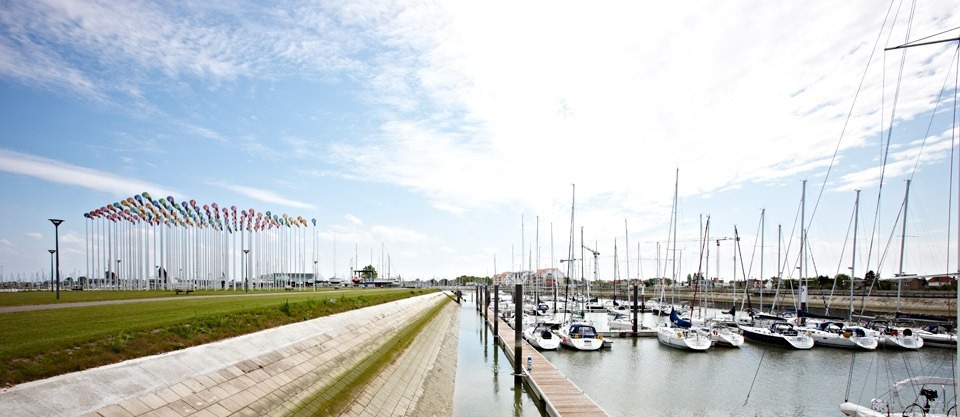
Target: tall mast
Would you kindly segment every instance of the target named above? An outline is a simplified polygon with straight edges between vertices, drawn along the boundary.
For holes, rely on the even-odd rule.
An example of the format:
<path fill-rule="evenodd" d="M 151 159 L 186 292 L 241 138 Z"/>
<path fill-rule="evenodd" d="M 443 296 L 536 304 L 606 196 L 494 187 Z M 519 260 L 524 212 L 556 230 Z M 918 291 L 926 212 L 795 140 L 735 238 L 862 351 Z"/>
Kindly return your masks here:
<path fill-rule="evenodd" d="M 676 250 L 677 218 L 678 184 L 679 170 L 677 167 L 675 177 L 675 191 L 673 205 L 673 211 L 672 215 L 673 219 L 672 230 L 673 230 L 672 255 L 672 286 L 676 287 L 677 271 L 678 267 L 676 264 Z"/>
<path fill-rule="evenodd" d="M 761 248 L 760 267 L 760 306 L 761 312 L 763 305 L 763 291 L 765 286 L 764 263 L 764 248 L 765 226 L 765 209 L 761 209 L 761 243 L 760 250 Z"/>
<path fill-rule="evenodd" d="M 624 221 L 625 227 L 625 257 L 626 265 L 625 275 L 628 281 L 630 280 L 629 253 L 630 249 L 629 242 L 629 237 L 627 220 L 625 217 Z"/>
<path fill-rule="evenodd" d="M 853 245 L 852 252 L 850 290 L 850 303 L 848 321 L 852 323 L 854 291 L 853 290 L 853 284 L 855 277 L 856 253 L 857 232 L 859 213 L 859 202 L 860 190 L 856 190 L 856 194 L 854 220 Z"/>
<path fill-rule="evenodd" d="M 804 281 L 804 274 L 806 271 L 806 240 L 805 217 L 805 198 L 806 180 L 803 180 L 802 185 L 801 212 L 801 232 L 800 236 L 801 242 L 800 252 L 801 256 L 800 275 L 800 286 L 799 290 L 800 294 L 800 308 L 805 310 L 806 294 L 806 287 Z"/>
<path fill-rule="evenodd" d="M 903 263 L 905 248 L 905 244 L 907 220 L 907 213 L 909 192 L 911 181 L 909 178 L 906 182 L 906 188 L 904 200 L 903 220 L 900 252 L 899 271 L 896 277 L 901 278 L 897 280 L 897 312 L 900 312 L 900 300 L 902 284 L 902 278 L 904 276 Z"/>

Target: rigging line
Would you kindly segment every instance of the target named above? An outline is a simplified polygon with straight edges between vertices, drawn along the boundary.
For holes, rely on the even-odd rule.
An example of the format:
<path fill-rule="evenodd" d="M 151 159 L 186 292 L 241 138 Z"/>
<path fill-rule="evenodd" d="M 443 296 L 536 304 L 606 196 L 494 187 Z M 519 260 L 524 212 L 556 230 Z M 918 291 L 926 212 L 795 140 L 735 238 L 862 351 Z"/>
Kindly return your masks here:
<path fill-rule="evenodd" d="M 748 277 L 752 275 L 752 269 L 754 265 L 754 262 L 757 252 L 758 245 L 760 240 L 759 238 L 761 231 L 760 224 L 763 220 L 762 216 L 758 223 L 758 227 L 755 236 L 754 246 L 751 255 L 750 270 L 746 271 Z M 761 286 L 763 281 L 764 277 L 760 276 Z"/>
<path fill-rule="evenodd" d="M 908 46 L 914 43 L 921 41 L 953 31 L 958 30 L 960 30 L 960 27 L 957 27 L 950 29 L 921 38 L 915 40 L 900 46 L 903 47 Z M 958 39 L 949 39 L 946 41 L 952 41 Z M 918 46 L 916 45 L 911 45 L 914 46 Z"/>
<path fill-rule="evenodd" d="M 811 224 L 815 216 L 827 182 L 839 152 L 843 138 L 853 114 L 855 106 L 861 92 L 874 55 L 878 48 L 883 31 L 892 10 L 895 0 L 891 1 L 878 34 L 862 75 L 852 102 L 842 128 L 832 157 L 812 211 L 810 218 Z"/>
<path fill-rule="evenodd" d="M 873 253 L 874 243 L 879 227 L 880 205 L 882 196 L 886 167 L 887 157 L 889 151 L 885 152 L 881 152 L 883 156 L 877 194 L 877 203 L 875 209 L 873 225 L 871 228 L 871 238 L 868 248 L 866 265 L 868 270 Z M 883 115 L 885 111 L 885 101 L 881 98 L 881 110 L 880 114 L 881 132 L 881 141 L 880 139 L 881 150 L 883 147 Z M 881 80 L 885 81 L 886 77 L 886 54 L 883 54 L 883 64 L 881 68 L 882 74 Z M 886 84 L 884 81 L 881 85 L 882 94 L 881 97 L 885 97 L 886 93 Z M 912 28 L 912 18 L 908 27 L 906 39 L 909 39 L 910 26 Z M 899 15 L 899 6 L 894 16 L 894 23 Z M 888 36 L 888 42 L 893 33 L 892 28 Z M 879 274 L 879 263 L 876 270 Z M 905 56 L 906 49 L 902 52 Z M 891 122 L 892 118 L 894 112 L 891 115 Z M 889 149 L 889 143 L 886 148 Z"/>
<path fill-rule="evenodd" d="M 760 370 L 762 365 L 763 360 L 765 356 L 766 351 L 764 350 L 758 363 L 758 366 L 754 377 L 742 407 L 746 406 L 749 400 L 751 393 Z"/>
<path fill-rule="evenodd" d="M 831 302 L 837 285 L 838 280 L 836 276 L 839 276 L 844 256 L 845 256 L 846 245 L 845 243 L 841 249 L 841 252 L 838 258 L 838 264 L 834 280 L 831 288 L 830 295 Z M 850 219 L 844 240 L 844 242 L 847 242 L 854 224 L 854 220 L 856 216 L 856 206 L 851 214 Z M 850 284 L 852 288 L 854 277 L 850 275 Z M 829 304 L 827 304 L 825 309 L 829 310 Z"/>
<path fill-rule="evenodd" d="M 948 69 L 947 74 L 945 79 L 929 121 L 920 146 L 914 165 L 913 169 L 910 175 L 910 179 L 913 179 L 918 169 L 919 164 L 926 142 L 929 137 L 933 122 L 938 109 L 940 108 L 941 101 L 942 99 L 950 78 L 950 72 Z M 954 59 L 960 52 L 960 48 L 955 50 Z"/>
<path fill-rule="evenodd" d="M 932 41 L 926 42 L 921 42 L 915 41 L 894 47 L 886 48 L 885 51 L 887 51 L 899 49 L 903 49 L 911 47 L 931 45 L 936 44 L 943 43 L 952 42 L 960 40 L 960 36 L 955 38 L 951 38 Z"/>
<path fill-rule="evenodd" d="M 847 384 L 844 398 L 844 402 L 849 402 L 849 396 L 850 390 L 852 383 L 854 368 L 856 356 L 856 351 L 854 351 L 851 356 L 850 366 L 848 371 Z"/>
<path fill-rule="evenodd" d="M 960 89 L 960 55 L 955 54 L 957 64 L 956 64 L 954 73 L 955 77 L 954 100 L 954 116 L 952 119 L 953 124 L 951 138 L 951 145 L 950 192 L 951 196 L 948 200 L 952 203 L 952 199 L 953 185 L 952 186 L 954 166 L 953 151 L 957 141 L 957 121 L 960 117 L 960 113 L 957 104 L 958 89 Z M 949 264 L 950 240 L 950 221 L 952 208 L 948 207 L 947 246 L 948 257 L 947 255 L 947 266 L 946 271 L 950 270 Z M 960 246 L 958 246 L 958 266 L 957 271 L 960 272 Z M 960 243 L 960 224 L 958 224 L 958 243 Z M 958 223 L 960 223 L 960 213 L 958 213 Z M 960 50 L 960 44 L 959 42 L 956 49 Z M 960 201 L 958 201 L 958 208 L 960 208 Z M 960 159 L 960 153 L 957 158 Z M 960 192 L 957 197 L 960 198 Z"/>
<path fill-rule="evenodd" d="M 896 232 L 896 226 L 899 222 L 901 218 L 900 217 L 903 212 L 903 208 L 906 203 L 906 196 L 905 196 L 890 233 L 882 255 L 878 254 L 878 266 L 874 276 L 874 280 L 867 289 L 862 300 L 860 315 L 863 315 L 865 307 L 865 298 L 871 295 L 875 284 L 879 288 L 879 272 L 885 260 L 891 244 Z"/>

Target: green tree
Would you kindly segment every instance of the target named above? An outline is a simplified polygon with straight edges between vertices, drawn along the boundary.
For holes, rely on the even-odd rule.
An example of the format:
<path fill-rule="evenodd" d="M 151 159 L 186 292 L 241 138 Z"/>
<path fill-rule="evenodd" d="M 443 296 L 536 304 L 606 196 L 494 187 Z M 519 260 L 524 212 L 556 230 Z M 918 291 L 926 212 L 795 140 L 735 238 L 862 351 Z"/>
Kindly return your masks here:
<path fill-rule="evenodd" d="M 830 286 L 831 282 L 832 284 L 832 279 L 831 279 L 827 276 L 823 275 L 819 275 L 816 281 L 819 289 L 823 289 L 826 286 Z"/>
<path fill-rule="evenodd" d="M 875 284 L 876 280 L 876 276 L 874 271 L 871 270 L 867 272 L 866 273 L 864 277 L 864 284 L 866 288 L 870 288 L 871 287 Z"/>
<path fill-rule="evenodd" d="M 842 289 L 849 289 L 851 284 L 851 280 L 850 276 L 846 274 L 840 273 L 835 276 L 836 283 L 837 283 L 836 287 Z"/>
<path fill-rule="evenodd" d="M 365 280 L 369 280 L 376 279 L 378 275 L 377 270 L 371 265 L 369 265 L 364 267 L 364 268 L 360 270 L 361 278 Z"/>

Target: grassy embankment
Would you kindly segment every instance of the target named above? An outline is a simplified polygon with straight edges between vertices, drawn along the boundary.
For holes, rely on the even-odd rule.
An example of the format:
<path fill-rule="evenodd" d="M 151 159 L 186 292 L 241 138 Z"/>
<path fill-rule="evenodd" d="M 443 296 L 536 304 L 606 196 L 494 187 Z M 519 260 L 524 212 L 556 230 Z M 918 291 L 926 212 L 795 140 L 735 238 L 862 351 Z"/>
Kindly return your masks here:
<path fill-rule="evenodd" d="M 16 384 L 136 358 L 180 349 L 283 325 L 423 294 L 425 290 L 393 289 L 364 289 L 323 292 L 281 293 L 248 297 L 241 296 L 202 298 L 182 297 L 176 300 L 6 313 L 0 315 L 0 384 Z M 133 298 L 143 294 L 139 292 L 129 292 Z"/>
<path fill-rule="evenodd" d="M 178 295 L 172 290 L 128 291 L 101 290 L 73 291 L 61 290 L 59 300 L 57 300 L 54 293 L 49 291 L 0 292 L 0 307 L 55 304 L 66 304 L 82 302 L 110 301 L 115 300 L 135 300 L 159 298 L 178 298 L 188 296 L 182 293 Z M 200 290 L 192 292 L 188 297 L 205 296 L 232 296 L 252 294 L 270 294 L 295 293 L 299 295 L 302 291 L 285 292 L 281 289 L 272 291 L 252 291 L 248 292 L 229 290 L 224 291 Z M 335 291 L 333 288 L 321 288 L 317 292 Z M 313 289 L 307 289 L 302 292 L 309 292 L 314 293 Z"/>

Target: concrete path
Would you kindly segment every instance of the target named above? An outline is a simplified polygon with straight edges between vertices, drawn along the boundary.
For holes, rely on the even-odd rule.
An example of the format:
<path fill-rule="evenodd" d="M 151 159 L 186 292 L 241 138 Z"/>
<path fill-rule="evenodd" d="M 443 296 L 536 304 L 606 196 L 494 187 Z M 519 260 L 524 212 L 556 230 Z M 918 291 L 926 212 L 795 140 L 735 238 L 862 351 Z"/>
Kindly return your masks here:
<path fill-rule="evenodd" d="M 165 354 L 139 359 L 24 384 L 0 392 L 0 416 L 171 416 L 284 415 L 298 410 L 303 402 L 319 390 L 336 382 L 336 378 L 349 372 L 365 356 L 357 353 L 373 349 L 435 305 L 448 299 L 442 292 L 417 297 L 320 318 Z"/>

